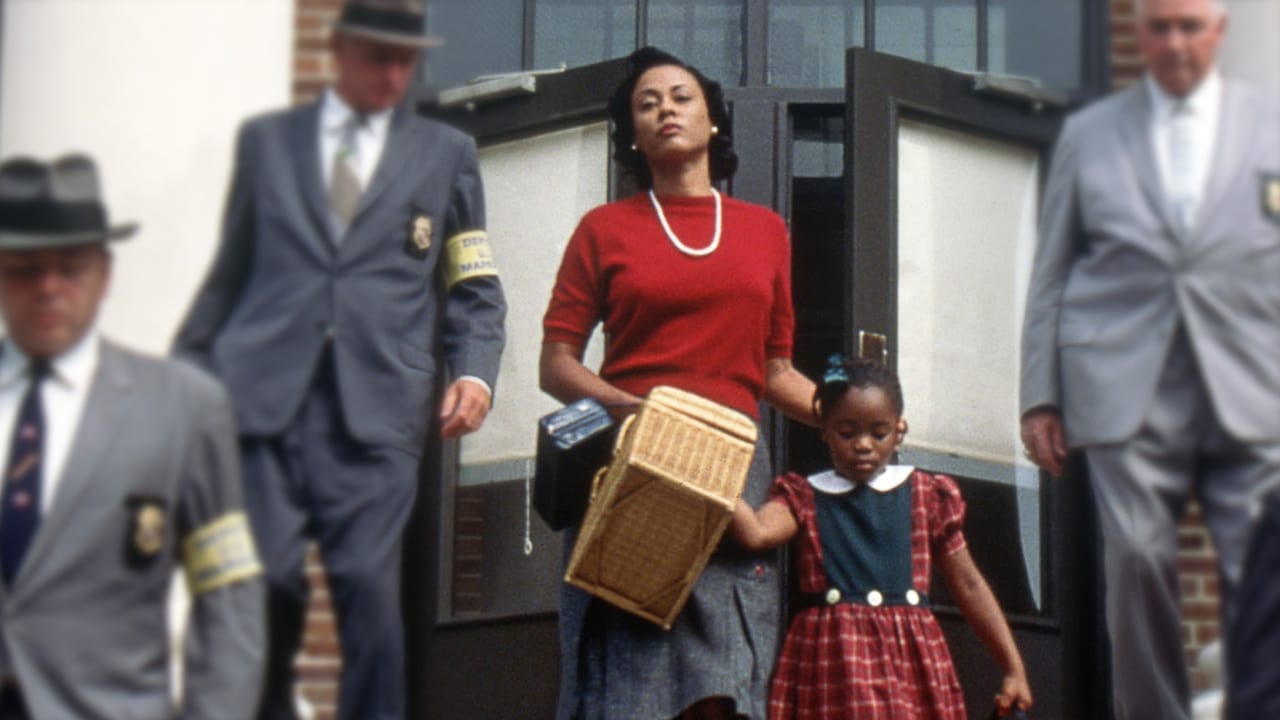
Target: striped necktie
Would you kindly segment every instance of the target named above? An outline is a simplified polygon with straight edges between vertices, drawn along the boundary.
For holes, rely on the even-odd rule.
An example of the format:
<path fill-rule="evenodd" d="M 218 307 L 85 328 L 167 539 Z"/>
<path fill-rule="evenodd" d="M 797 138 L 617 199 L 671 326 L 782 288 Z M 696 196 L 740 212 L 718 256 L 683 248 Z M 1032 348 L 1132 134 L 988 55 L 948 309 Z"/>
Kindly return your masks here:
<path fill-rule="evenodd" d="M 11 585 L 22 564 L 26 552 L 40 522 L 41 493 L 45 427 L 40 388 L 49 371 L 48 362 L 36 360 L 29 367 L 30 382 L 21 403 L 14 427 L 0 508 L 0 572 L 7 587 Z"/>
<path fill-rule="evenodd" d="M 358 113 L 352 113 L 344 123 L 338 145 L 333 158 L 329 190 L 329 203 L 336 217 L 341 221 L 344 230 L 350 223 L 356 212 L 363 189 L 363 184 L 360 178 L 358 147 L 356 133 L 365 125 L 366 117 Z"/>

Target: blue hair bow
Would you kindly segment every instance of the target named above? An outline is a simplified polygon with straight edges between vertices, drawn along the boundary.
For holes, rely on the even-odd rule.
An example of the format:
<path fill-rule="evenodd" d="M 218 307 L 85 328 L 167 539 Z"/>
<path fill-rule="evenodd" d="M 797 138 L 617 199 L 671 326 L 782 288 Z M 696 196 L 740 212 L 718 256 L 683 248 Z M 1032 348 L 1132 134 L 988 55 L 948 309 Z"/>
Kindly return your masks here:
<path fill-rule="evenodd" d="M 829 356 L 827 362 L 827 367 L 823 375 L 822 380 L 823 384 L 840 383 L 845 383 L 849 382 L 849 376 L 846 367 L 846 359 L 843 354 L 837 353 Z"/>

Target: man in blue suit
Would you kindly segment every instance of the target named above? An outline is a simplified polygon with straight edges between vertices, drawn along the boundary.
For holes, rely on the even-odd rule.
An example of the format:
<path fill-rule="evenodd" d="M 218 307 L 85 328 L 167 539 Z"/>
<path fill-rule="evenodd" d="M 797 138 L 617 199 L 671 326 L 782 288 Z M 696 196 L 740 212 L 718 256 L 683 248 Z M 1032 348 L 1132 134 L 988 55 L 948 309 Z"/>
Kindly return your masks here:
<path fill-rule="evenodd" d="M 454 438 L 479 428 L 489 409 L 504 339 L 505 303 L 485 231 L 482 190 L 474 142 L 466 135 L 418 115 L 401 104 L 422 48 L 440 42 L 425 33 L 422 6 L 412 0 L 349 0 L 331 40 L 338 79 L 317 103 L 252 119 L 240 130 L 220 249 L 176 339 L 175 351 L 207 368 L 227 384 L 241 431 L 248 508 L 270 585 L 270 649 L 263 718 L 293 718 L 293 661 L 301 641 L 307 597 L 303 568 L 308 541 L 314 536 L 324 561 L 338 621 L 343 661 L 339 706 L 340 718 L 402 718 L 405 700 L 404 653 L 400 605 L 401 536 L 415 499 L 418 463 L 428 434 Z"/>

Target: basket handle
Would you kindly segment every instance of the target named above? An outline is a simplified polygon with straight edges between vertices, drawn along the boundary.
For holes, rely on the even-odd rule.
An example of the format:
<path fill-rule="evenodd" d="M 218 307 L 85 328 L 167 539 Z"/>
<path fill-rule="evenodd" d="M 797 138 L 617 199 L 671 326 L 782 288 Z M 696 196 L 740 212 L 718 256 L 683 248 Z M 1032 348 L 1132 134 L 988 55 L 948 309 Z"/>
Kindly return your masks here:
<path fill-rule="evenodd" d="M 618 433 L 615 440 L 614 448 L 615 452 L 621 447 L 635 421 L 636 413 L 632 413 L 625 417 L 620 424 Z"/>
<path fill-rule="evenodd" d="M 608 472 L 609 466 L 607 465 L 601 467 L 595 474 L 592 479 L 589 501 L 594 501 L 605 476 Z"/>

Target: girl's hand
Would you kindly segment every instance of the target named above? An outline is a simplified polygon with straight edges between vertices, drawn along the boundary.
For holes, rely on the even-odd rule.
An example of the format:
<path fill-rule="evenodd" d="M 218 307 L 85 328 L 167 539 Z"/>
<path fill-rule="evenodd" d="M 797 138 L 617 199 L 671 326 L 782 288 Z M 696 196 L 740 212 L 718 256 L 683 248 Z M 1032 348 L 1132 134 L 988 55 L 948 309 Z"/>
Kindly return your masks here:
<path fill-rule="evenodd" d="M 999 717 L 1004 717 L 1014 709 L 1027 710 L 1033 706 L 1033 699 L 1029 685 L 1024 674 L 1011 674 L 1004 677 L 1001 692 L 994 696 Z"/>

